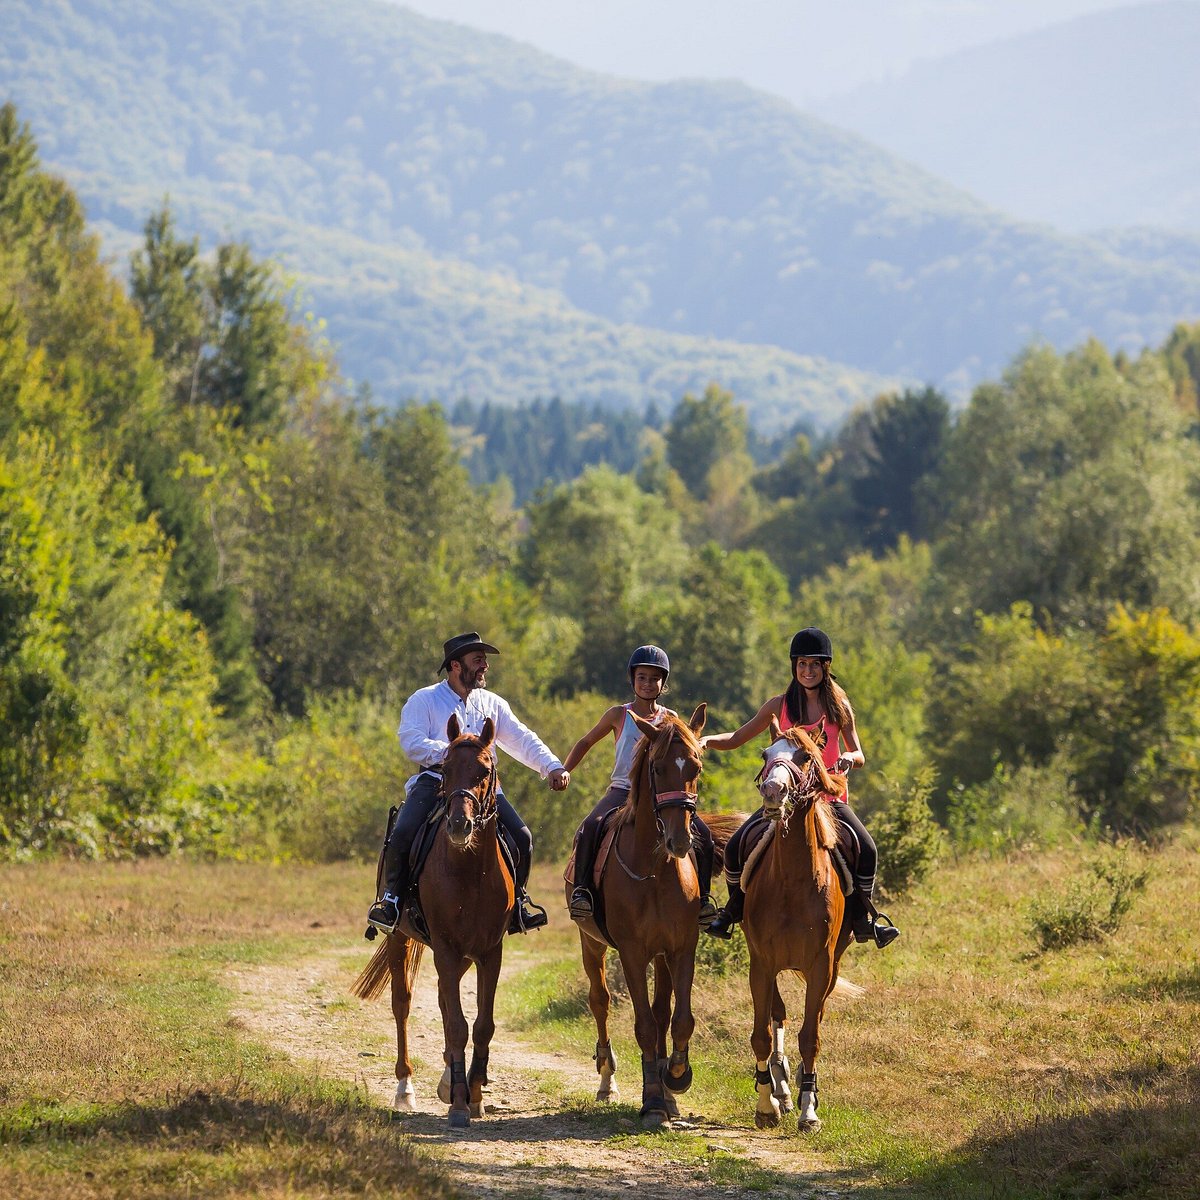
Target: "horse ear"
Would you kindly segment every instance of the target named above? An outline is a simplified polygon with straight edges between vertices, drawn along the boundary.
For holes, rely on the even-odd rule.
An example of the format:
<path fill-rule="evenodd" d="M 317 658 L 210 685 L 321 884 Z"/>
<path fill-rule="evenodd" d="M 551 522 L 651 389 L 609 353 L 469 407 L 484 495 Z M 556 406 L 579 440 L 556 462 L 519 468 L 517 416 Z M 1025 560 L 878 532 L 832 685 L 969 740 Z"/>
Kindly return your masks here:
<path fill-rule="evenodd" d="M 650 739 L 654 739 L 660 731 L 658 726 L 651 721 L 638 715 L 630 710 L 630 715 L 635 725 L 642 735 Z"/>
<path fill-rule="evenodd" d="M 447 728 L 448 741 L 453 742 L 460 736 L 461 730 L 456 714 L 452 713 L 448 721 Z"/>
<path fill-rule="evenodd" d="M 705 702 L 701 702 L 694 711 L 690 720 L 689 725 L 694 734 L 698 736 L 704 727 L 705 723 L 707 706 Z"/>
<path fill-rule="evenodd" d="M 488 716 L 484 722 L 480 736 L 481 748 L 486 749 L 490 747 L 495 737 L 495 725 L 493 719 Z"/>
<path fill-rule="evenodd" d="M 772 742 L 778 741 L 782 736 L 782 731 L 777 716 L 771 714 L 769 730 Z"/>

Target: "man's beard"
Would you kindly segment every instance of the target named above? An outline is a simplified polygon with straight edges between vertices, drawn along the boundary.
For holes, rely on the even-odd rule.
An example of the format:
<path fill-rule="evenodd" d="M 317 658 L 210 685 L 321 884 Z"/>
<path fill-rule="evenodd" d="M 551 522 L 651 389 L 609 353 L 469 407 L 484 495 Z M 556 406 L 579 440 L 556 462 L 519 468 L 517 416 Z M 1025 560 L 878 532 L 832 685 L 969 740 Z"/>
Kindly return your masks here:
<path fill-rule="evenodd" d="M 468 690 L 474 690 L 483 686 L 479 678 L 486 673 L 487 667 L 480 670 L 472 671 L 464 669 L 462 676 L 463 686 Z"/>

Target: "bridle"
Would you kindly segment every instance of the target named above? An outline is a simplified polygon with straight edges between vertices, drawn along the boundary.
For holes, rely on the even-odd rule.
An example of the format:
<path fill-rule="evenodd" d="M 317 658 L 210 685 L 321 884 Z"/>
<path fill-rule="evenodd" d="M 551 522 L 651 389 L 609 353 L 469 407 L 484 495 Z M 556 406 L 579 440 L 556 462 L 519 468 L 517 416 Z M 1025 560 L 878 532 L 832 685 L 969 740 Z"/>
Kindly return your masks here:
<path fill-rule="evenodd" d="M 477 829 L 482 827 L 497 817 L 498 807 L 496 799 L 498 788 L 498 773 L 496 763 L 492 758 L 482 797 L 477 791 L 479 784 L 472 788 L 457 788 L 446 794 L 444 775 L 440 790 L 447 808 L 456 797 L 472 797 L 476 802 L 475 815 L 472 819 L 472 823 Z"/>
<path fill-rule="evenodd" d="M 660 847 L 665 840 L 667 832 L 661 815 L 664 811 L 675 808 L 683 809 L 690 817 L 697 813 L 698 799 L 698 792 L 681 789 L 659 791 L 656 782 L 655 761 L 653 757 L 648 757 L 647 764 L 651 795 Z M 634 872 L 624 861 L 614 841 L 613 852 L 619 864 L 629 877 L 640 882 L 655 878 L 655 874 L 641 875 Z M 673 732 L 667 744 L 668 750 L 677 735 Z"/>
<path fill-rule="evenodd" d="M 799 767 L 795 761 L 795 749 L 792 755 L 781 755 L 766 761 L 753 780 L 762 794 L 766 774 L 780 765 L 785 769 L 789 777 L 779 808 L 778 819 L 785 829 L 792 815 L 797 811 L 804 812 L 815 800 L 821 791 L 814 778 L 817 774 L 815 764 L 810 757 L 806 767 Z"/>

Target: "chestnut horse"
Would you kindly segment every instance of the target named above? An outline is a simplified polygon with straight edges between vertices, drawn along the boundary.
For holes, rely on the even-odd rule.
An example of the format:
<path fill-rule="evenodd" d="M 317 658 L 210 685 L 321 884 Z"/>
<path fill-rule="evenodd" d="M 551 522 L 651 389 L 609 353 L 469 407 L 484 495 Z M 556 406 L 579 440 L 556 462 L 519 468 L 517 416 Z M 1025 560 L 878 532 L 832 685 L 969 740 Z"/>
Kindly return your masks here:
<path fill-rule="evenodd" d="M 679 1114 L 673 1095 L 688 1090 L 693 1079 L 687 1051 L 695 1026 L 691 1003 L 700 898 L 697 875 L 688 854 L 692 847 L 691 817 L 695 813 L 702 752 L 697 737 L 704 724 L 706 705 L 699 705 L 688 724 L 668 713 L 657 724 L 630 713 L 642 736 L 632 766 L 630 795 L 613 819 L 618 823 L 608 865 L 600 885 L 606 927 L 619 955 L 635 1015 L 635 1033 L 642 1059 L 642 1123 L 650 1129 Z M 591 920 L 579 924 L 583 963 L 590 983 L 589 1003 L 597 1028 L 596 1062 L 601 1081 L 596 1099 L 613 1100 L 619 1095 L 614 1077 L 616 1065 L 608 1030 L 610 995 L 605 974 L 606 943 Z M 654 964 L 654 998 L 648 995 L 647 969 Z M 666 1047 L 668 1028 L 674 1045 L 669 1060 Z"/>
<path fill-rule="evenodd" d="M 450 742 L 442 766 L 446 814 L 420 875 L 418 890 L 438 977 L 438 992 L 444 1032 L 444 1071 L 438 1086 L 438 1098 L 449 1105 L 449 1126 L 462 1129 L 483 1112 L 482 1088 L 487 1084 L 488 1049 L 495 1030 L 493 1011 L 505 937 L 514 900 L 514 884 L 501 855 L 497 831 L 497 774 L 492 748 L 495 732 L 491 718 L 485 721 L 479 738 L 461 734 L 456 716 L 450 716 L 447 731 Z M 423 948 L 406 912 L 395 930 L 375 954 L 352 988 L 355 994 L 368 1001 L 381 994 L 390 974 L 393 1011 L 397 1029 L 396 1095 L 393 1107 L 404 1112 L 416 1109 L 408 1054 L 407 1021 Z M 472 962 L 477 974 L 477 1014 L 472 1031 L 473 1053 L 469 1073 L 464 1062 L 468 1028 L 460 994 L 460 982 Z"/>
<path fill-rule="evenodd" d="M 773 837 L 745 887 L 744 929 L 750 956 L 749 978 L 754 1010 L 751 1044 L 756 1060 L 757 1128 L 778 1126 L 781 1111 L 791 1110 L 784 1026 L 786 1011 L 776 980 L 783 970 L 797 971 L 805 980 L 805 1012 L 797 1042 L 800 1056 L 798 1128 L 802 1130 L 819 1130 L 816 1069 L 820 1026 L 825 1004 L 837 982 L 839 963 L 852 934 L 844 920 L 844 896 L 828 851 L 837 841 L 837 820 L 823 796 L 844 794 L 844 776 L 830 774 L 814 741 L 796 726 L 784 733 L 772 717 L 770 746 L 763 752 L 764 766 L 758 778 L 766 817 L 774 823 Z"/>

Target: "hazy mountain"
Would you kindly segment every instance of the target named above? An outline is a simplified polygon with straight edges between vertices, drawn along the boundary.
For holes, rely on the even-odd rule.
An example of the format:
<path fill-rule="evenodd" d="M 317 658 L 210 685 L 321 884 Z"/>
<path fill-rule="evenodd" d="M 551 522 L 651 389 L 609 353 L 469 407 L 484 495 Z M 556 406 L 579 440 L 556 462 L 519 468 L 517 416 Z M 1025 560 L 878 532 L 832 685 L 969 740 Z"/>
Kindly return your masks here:
<path fill-rule="evenodd" d="M 1200 271 L 1182 265 L 1015 222 L 862 140 L 738 84 L 638 84 L 587 73 L 524 46 L 374 2 L 163 0 L 6 0 L 0 84 L 34 126 L 47 160 L 76 183 L 93 211 L 117 230 L 136 231 L 148 208 L 169 190 L 187 229 L 249 237 L 260 252 L 281 253 L 305 281 L 354 373 L 403 391 L 501 389 L 588 399 L 702 371 L 737 389 L 757 414 L 776 424 L 817 411 L 825 418 L 873 382 L 807 355 L 885 374 L 962 385 L 995 371 L 1032 338 L 1067 346 L 1090 334 L 1132 348 L 1161 339 L 1176 320 L 1200 312 Z"/>
<path fill-rule="evenodd" d="M 864 87 L 814 106 L 820 113 L 1008 211 L 1080 232 L 1110 225 L 1150 224 L 1200 233 L 1200 71 L 1200 4 L 1177 0 L 1098 12 L 1046 29 L 918 64 L 891 83 Z"/>

